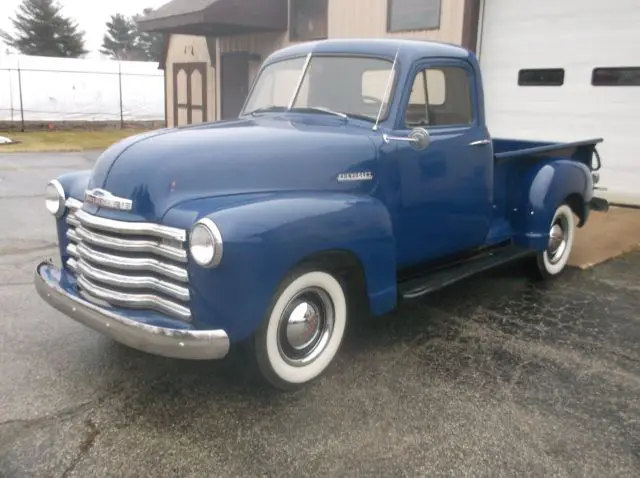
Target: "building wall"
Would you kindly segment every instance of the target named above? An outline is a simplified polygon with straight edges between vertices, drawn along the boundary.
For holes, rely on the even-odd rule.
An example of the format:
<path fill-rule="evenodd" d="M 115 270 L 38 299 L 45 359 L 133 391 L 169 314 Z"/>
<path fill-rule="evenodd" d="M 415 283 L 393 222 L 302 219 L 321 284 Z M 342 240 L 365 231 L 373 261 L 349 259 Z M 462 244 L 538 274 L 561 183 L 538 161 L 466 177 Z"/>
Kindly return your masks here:
<path fill-rule="evenodd" d="M 440 25 L 440 29 L 387 33 L 387 8 L 388 0 L 329 0 L 328 5 L 328 38 L 347 38 L 366 37 L 373 38 L 388 37 L 442 41 L 458 44 L 462 42 L 463 21 L 465 0 L 442 0 Z M 240 51 L 246 51 L 261 55 L 263 61 L 271 53 L 292 43 L 289 39 L 289 31 L 282 33 L 273 33 L 227 37 L 220 38 L 220 53 Z M 261 66 L 258 64 L 254 72 Z"/>
<path fill-rule="evenodd" d="M 227 37 L 222 37 L 219 39 L 220 43 L 220 54 L 232 52 L 249 52 L 260 56 L 260 60 L 252 62 L 250 66 L 251 81 L 257 73 L 263 60 L 271 53 L 290 44 L 288 32 L 283 33 L 268 33 Z"/>
<path fill-rule="evenodd" d="M 390 37 L 441 41 L 460 44 L 462 39 L 462 33 L 463 15 L 465 0 L 441 0 L 441 9 L 440 28 L 432 30 L 412 31 L 393 33 L 387 33 L 387 8 L 388 0 L 329 0 L 329 29 L 328 33 L 330 38 L 377 37 Z"/>
<path fill-rule="evenodd" d="M 343 38 L 366 37 L 375 38 L 390 37 L 442 41 L 458 44 L 462 44 L 463 34 L 463 20 L 466 0 L 442 0 L 440 25 L 438 29 L 392 33 L 387 33 L 387 8 L 388 0 L 329 0 L 328 7 L 328 38 Z M 289 39 L 289 31 L 281 33 L 268 33 L 227 37 L 219 38 L 219 54 L 230 52 L 247 52 L 259 55 L 259 60 L 257 59 L 250 64 L 250 82 L 253 80 L 260 67 L 262 61 L 271 53 L 292 43 Z M 191 37 L 180 35 L 173 35 L 171 45 L 167 59 L 167 78 L 171 78 L 169 61 L 185 61 L 184 46 L 193 46 L 195 51 L 208 61 L 206 40 L 202 37 Z M 173 99 L 173 86 L 169 81 L 167 85 L 168 117 L 168 124 L 172 125 Z M 210 104 L 224 93 L 216 89 L 217 98 L 212 89 L 212 94 L 208 95 Z M 214 73 L 208 76 L 211 88 L 216 84 Z M 214 113 L 220 110 L 209 104 L 209 109 Z M 219 63 L 219 55 L 212 55 L 217 58 Z M 214 119 L 219 116 L 209 116 Z"/>
<path fill-rule="evenodd" d="M 212 65 L 205 37 L 186 35 L 171 35 L 168 48 L 165 67 L 166 89 L 165 101 L 167 102 L 166 114 L 167 125 L 172 126 L 184 123 L 184 118 L 176 124 L 174 116 L 174 64 L 181 63 L 203 62 L 207 64 L 206 71 L 207 111 L 207 119 L 211 120 L 217 118 L 216 109 L 216 74 L 215 65 Z M 179 77 L 178 94 L 178 98 L 183 98 L 186 94 L 186 82 Z"/>

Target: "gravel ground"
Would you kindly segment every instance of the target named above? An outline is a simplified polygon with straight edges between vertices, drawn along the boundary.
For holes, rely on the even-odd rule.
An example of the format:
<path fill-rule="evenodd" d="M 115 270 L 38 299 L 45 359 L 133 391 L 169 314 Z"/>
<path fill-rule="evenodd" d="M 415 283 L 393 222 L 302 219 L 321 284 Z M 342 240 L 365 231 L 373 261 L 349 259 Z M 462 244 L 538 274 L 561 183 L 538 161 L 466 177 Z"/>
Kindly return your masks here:
<path fill-rule="evenodd" d="M 468 280 L 425 299 L 402 306 L 395 314 L 353 324 L 342 352 L 323 380 L 290 395 L 260 387 L 245 373 L 240 356 L 210 363 L 176 361 L 151 356 L 120 346 L 66 318 L 43 303 L 32 286 L 33 270 L 39 259 L 56 254 L 53 221 L 43 207 L 42 194 L 46 181 L 64 171 L 90 167 L 95 154 L 17 154 L 0 156 L 0 364 L 0 477 L 180 476 L 523 476 L 640 476 L 640 253 L 632 253 L 588 271 L 571 270 L 554 283 L 532 283 L 517 265 Z"/>

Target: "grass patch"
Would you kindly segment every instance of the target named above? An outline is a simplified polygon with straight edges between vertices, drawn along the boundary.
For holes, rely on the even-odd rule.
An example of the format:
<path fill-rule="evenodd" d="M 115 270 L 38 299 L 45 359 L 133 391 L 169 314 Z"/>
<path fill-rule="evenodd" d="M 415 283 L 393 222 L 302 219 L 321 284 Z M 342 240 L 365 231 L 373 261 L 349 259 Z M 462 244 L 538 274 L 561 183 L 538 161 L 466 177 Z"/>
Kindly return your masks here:
<path fill-rule="evenodd" d="M 13 132 L 9 133 L 0 131 L 0 135 L 21 142 L 16 144 L 0 145 L 0 153 L 9 152 L 62 152 L 104 149 L 121 139 L 140 133 L 147 130 L 136 128 L 138 129 L 110 129 L 91 131 L 76 130 L 62 131 L 41 131 Z"/>

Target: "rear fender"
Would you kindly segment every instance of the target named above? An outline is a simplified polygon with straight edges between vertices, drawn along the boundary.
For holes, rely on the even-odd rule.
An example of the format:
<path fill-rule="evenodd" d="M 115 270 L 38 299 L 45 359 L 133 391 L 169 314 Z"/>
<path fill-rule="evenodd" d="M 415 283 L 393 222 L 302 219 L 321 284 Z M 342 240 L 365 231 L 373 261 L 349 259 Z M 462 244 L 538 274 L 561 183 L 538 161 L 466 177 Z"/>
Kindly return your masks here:
<path fill-rule="evenodd" d="M 208 217 L 217 224 L 223 239 L 223 255 L 220 264 L 211 270 L 189 263 L 190 282 L 193 290 L 192 307 L 195 318 L 203 328 L 224 328 L 233 341 L 242 340 L 252 333 L 263 319 L 278 285 L 291 269 L 305 259 L 325 251 L 345 251 L 356 257 L 362 269 L 371 311 L 376 316 L 395 308 L 397 298 L 395 246 L 389 213 L 382 203 L 372 197 L 343 194 L 259 194 L 257 195 L 207 199 L 189 202 L 169 211 L 162 223 L 188 228 L 198 219 Z"/>
<path fill-rule="evenodd" d="M 588 210 L 587 206 L 593 195 L 593 182 L 590 169 L 583 163 L 566 159 L 559 160 L 555 159 L 537 163 L 525 171 L 518 182 L 508 216 L 514 232 L 514 241 L 517 245 L 538 250 L 547 248 L 549 227 L 556 209 L 564 202 L 569 200 L 573 209 L 581 217 L 580 226 L 586 221 Z"/>

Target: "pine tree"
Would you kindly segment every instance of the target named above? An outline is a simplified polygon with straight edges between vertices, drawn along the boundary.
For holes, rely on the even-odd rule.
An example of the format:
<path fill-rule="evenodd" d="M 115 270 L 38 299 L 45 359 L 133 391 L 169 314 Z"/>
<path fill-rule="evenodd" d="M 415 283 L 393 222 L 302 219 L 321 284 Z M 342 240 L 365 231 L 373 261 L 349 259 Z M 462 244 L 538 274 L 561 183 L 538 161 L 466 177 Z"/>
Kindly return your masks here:
<path fill-rule="evenodd" d="M 15 16 L 11 21 L 16 33 L 12 35 L 0 29 L 0 37 L 9 46 L 23 54 L 30 55 L 77 58 L 87 53 L 84 41 L 84 32 L 79 30 L 76 22 L 61 13 L 62 7 L 54 0 L 23 0 Z"/>
<path fill-rule="evenodd" d="M 142 16 L 127 17 L 121 14 L 116 14 L 111 16 L 111 20 L 106 23 L 107 31 L 103 38 L 103 43 L 100 52 L 115 60 L 159 61 L 164 47 L 162 34 L 153 32 L 140 32 L 138 29 L 137 20 Z M 142 15 L 148 15 L 152 10 L 148 8 L 144 10 Z"/>
<path fill-rule="evenodd" d="M 145 55 L 145 59 L 151 61 L 160 61 L 164 47 L 163 34 L 155 32 L 139 32 L 139 44 Z M 142 16 L 148 15 L 152 12 L 152 8 L 145 8 L 142 14 L 134 17 L 135 22 Z M 137 22 L 136 27 L 137 29 Z"/>
<path fill-rule="evenodd" d="M 100 52 L 111 57 L 113 60 L 141 60 L 145 59 L 145 53 L 139 44 L 139 37 L 136 24 L 132 19 L 128 18 L 121 14 L 116 14 L 111 16 L 111 20 L 106 23 L 107 27 L 107 32 L 104 36 L 102 46 Z"/>

